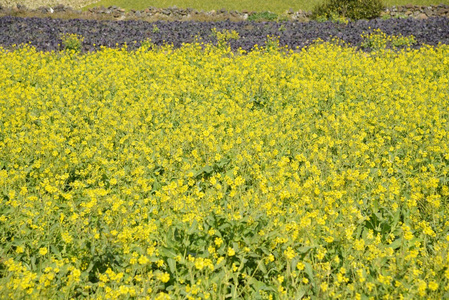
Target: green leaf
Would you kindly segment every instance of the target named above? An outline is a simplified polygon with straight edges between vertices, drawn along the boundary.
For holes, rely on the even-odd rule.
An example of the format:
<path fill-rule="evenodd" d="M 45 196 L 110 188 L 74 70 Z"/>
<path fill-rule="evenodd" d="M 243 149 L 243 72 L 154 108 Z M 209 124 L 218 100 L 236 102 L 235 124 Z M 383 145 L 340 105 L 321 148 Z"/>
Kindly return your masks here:
<path fill-rule="evenodd" d="M 159 261 L 160 259 L 161 258 L 154 256 L 152 256 L 149 258 L 150 262 L 155 263 Z"/>
<path fill-rule="evenodd" d="M 305 268 L 305 272 L 308 276 L 311 281 L 314 277 L 313 273 L 313 269 L 310 263 L 306 262 L 304 262 Z"/>
<path fill-rule="evenodd" d="M 33 255 L 32 257 L 31 255 L 31 259 L 30 261 L 31 265 L 31 269 L 34 270 L 35 270 L 36 257 Z"/>
<path fill-rule="evenodd" d="M 203 173 L 203 170 L 199 170 L 199 171 L 194 172 L 194 176 L 192 177 L 196 178 L 200 177 Z"/>
<path fill-rule="evenodd" d="M 356 238 L 360 238 L 362 234 L 362 232 L 364 228 L 365 227 L 359 226 L 358 226 L 356 230 L 355 236 Z"/>
<path fill-rule="evenodd" d="M 206 166 L 202 168 L 196 172 L 194 173 L 194 177 L 197 178 L 201 176 L 203 174 L 207 174 L 207 175 L 212 173 L 213 171 L 213 167 L 208 165 L 209 166 Z"/>
<path fill-rule="evenodd" d="M 296 299 L 302 299 L 306 292 L 305 290 L 301 289 L 296 295 Z"/>
<path fill-rule="evenodd" d="M 198 224 L 197 220 L 193 220 L 193 221 L 188 231 L 189 236 L 190 235 L 196 232 L 197 228 L 197 224 Z"/>
<path fill-rule="evenodd" d="M 265 274 L 267 274 L 267 270 L 265 265 L 263 261 L 263 260 L 262 258 L 259 262 L 259 269 Z"/>
<path fill-rule="evenodd" d="M 177 252 L 172 249 L 164 247 L 162 247 L 159 249 L 159 253 L 163 256 L 169 258 L 173 258 L 177 256 Z"/>
<path fill-rule="evenodd" d="M 156 180 L 153 184 L 153 190 L 156 191 L 160 190 L 162 187 L 162 185 L 157 181 Z"/>
<path fill-rule="evenodd" d="M 226 259 L 225 259 L 223 260 L 222 260 L 219 264 L 215 266 L 215 270 L 216 269 L 223 267 L 226 263 Z"/>
<path fill-rule="evenodd" d="M 248 284 L 253 287 L 256 291 L 263 290 L 269 290 L 273 291 L 275 290 L 274 288 L 269 286 L 263 282 L 258 280 L 254 278 L 250 278 L 248 281 Z"/>
<path fill-rule="evenodd" d="M 221 231 L 223 231 L 232 226 L 228 223 L 225 223 L 223 224 L 217 228 Z"/>
<path fill-rule="evenodd" d="M 167 261 L 167 263 L 172 274 L 174 274 L 176 271 L 176 261 L 174 259 L 170 258 L 168 258 Z"/>
<path fill-rule="evenodd" d="M 53 246 L 55 245 L 50 245 L 50 253 L 51 253 L 57 257 L 57 258 L 62 259 L 61 256 L 60 252 L 57 247 Z"/>
<path fill-rule="evenodd" d="M 396 240 L 387 246 L 395 250 L 401 247 L 402 243 L 402 239 L 398 239 Z"/>
<path fill-rule="evenodd" d="M 306 253 L 311 249 L 315 248 L 316 247 L 308 246 L 303 246 L 305 247 L 301 247 L 297 249 L 297 252 L 301 254 L 305 254 Z"/>
<path fill-rule="evenodd" d="M 215 284 L 219 285 L 219 283 L 223 281 L 223 278 L 227 277 L 225 276 L 225 272 L 224 270 L 218 273 L 213 277 L 211 279 L 211 283 L 215 283 Z"/>
<path fill-rule="evenodd" d="M 211 166 L 207 166 L 202 169 L 205 173 L 209 174 L 213 172 L 213 167 Z"/>

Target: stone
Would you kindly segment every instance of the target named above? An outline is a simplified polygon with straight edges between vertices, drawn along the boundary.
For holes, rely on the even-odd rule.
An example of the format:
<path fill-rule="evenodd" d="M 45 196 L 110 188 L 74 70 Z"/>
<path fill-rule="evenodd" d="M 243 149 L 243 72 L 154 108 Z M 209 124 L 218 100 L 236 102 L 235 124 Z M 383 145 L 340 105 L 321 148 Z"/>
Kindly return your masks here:
<path fill-rule="evenodd" d="M 441 8 L 437 10 L 436 14 L 439 16 L 447 16 L 445 15 L 449 14 L 449 9 L 445 8 Z"/>
<path fill-rule="evenodd" d="M 237 17 L 235 18 L 239 17 L 239 13 L 236 11 L 231 11 L 230 13 L 232 17 Z"/>
<path fill-rule="evenodd" d="M 200 11 L 190 8 L 180 8 L 173 6 L 166 8 L 161 8 L 149 7 L 142 11 L 131 10 L 128 12 L 118 6 L 112 5 L 107 8 L 102 6 L 91 8 L 84 12 L 80 10 L 75 10 L 71 7 L 60 4 L 52 8 L 43 6 L 36 9 L 30 9 L 21 4 L 16 4 L 10 7 L 0 6 L 0 11 L 18 12 L 29 11 L 45 14 L 56 12 L 59 13 L 70 13 L 82 15 L 95 15 L 106 14 L 115 19 L 125 16 L 141 18 L 146 17 L 153 17 L 156 19 L 167 19 L 167 17 L 173 19 L 182 20 L 200 15 L 207 16 L 212 20 L 225 17 L 229 19 L 231 17 L 234 19 L 245 20 L 256 12 L 247 10 L 237 11 L 234 10 L 229 12 L 225 9 L 206 11 L 208 12 Z M 381 17 L 411 17 L 423 20 L 437 16 L 449 18 L 449 5 L 439 4 L 441 5 L 417 5 L 408 4 L 400 6 L 393 6 L 389 8 L 385 8 L 381 13 Z M 289 19 L 304 22 L 308 22 L 312 15 L 310 11 L 299 10 L 295 12 L 292 8 L 286 10 L 283 16 Z"/>
<path fill-rule="evenodd" d="M 16 7 L 18 10 L 27 10 L 27 7 L 26 6 L 21 4 L 17 4 Z"/>
<path fill-rule="evenodd" d="M 50 13 L 50 8 L 48 7 L 42 6 L 38 8 L 34 11 L 36 11 L 44 14 L 49 13 Z"/>
<path fill-rule="evenodd" d="M 64 5 L 60 4 L 59 4 L 54 7 L 53 8 L 54 11 L 57 12 L 64 12 L 66 10 Z"/>
<path fill-rule="evenodd" d="M 428 19 L 428 16 L 426 14 L 422 13 L 421 13 L 417 15 L 416 18 L 416 19 L 420 20 L 424 20 Z"/>
<path fill-rule="evenodd" d="M 300 17 L 296 20 L 303 23 L 306 23 L 310 21 L 311 20 L 307 17 Z"/>

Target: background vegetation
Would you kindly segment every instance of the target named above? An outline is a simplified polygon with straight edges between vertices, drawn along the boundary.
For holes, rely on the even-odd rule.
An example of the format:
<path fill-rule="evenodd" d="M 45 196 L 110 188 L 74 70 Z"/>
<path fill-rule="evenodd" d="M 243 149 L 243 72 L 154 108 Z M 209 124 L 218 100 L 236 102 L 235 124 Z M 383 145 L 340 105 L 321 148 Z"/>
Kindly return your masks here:
<path fill-rule="evenodd" d="M 157 0 L 153 1 L 145 0 L 103 0 L 99 1 L 85 0 L 63 0 L 59 1 L 49 0 L 1 0 L 0 4 L 6 5 L 10 5 L 14 3 L 22 3 L 31 8 L 46 5 L 54 5 L 58 3 L 66 4 L 75 7 L 81 7 L 88 8 L 102 5 L 106 7 L 114 5 L 127 9 L 136 9 L 141 10 L 150 6 L 161 7 L 166 7 L 175 6 L 186 8 L 194 8 L 200 10 L 217 10 L 223 8 L 229 10 L 270 11 L 278 13 L 282 13 L 291 8 L 296 11 L 300 9 L 305 10 L 312 10 L 314 6 L 322 2 L 317 0 L 277 0 L 269 1 L 247 0 L 235 1 L 237 0 L 220 0 L 214 1 L 208 0 L 204 1 L 194 0 Z M 444 4 L 449 4 L 449 0 L 383 0 L 384 4 L 389 7 L 396 5 L 404 5 L 409 3 L 419 5 L 427 5 L 443 3 Z"/>
<path fill-rule="evenodd" d="M 311 0 L 275 0 L 271 1 L 243 0 L 239 1 L 231 0 L 204 1 L 192 0 L 158 0 L 154 1 L 136 0 L 104 0 L 88 7 L 102 5 L 116 5 L 128 9 L 134 8 L 137 9 L 143 9 L 149 6 L 166 7 L 175 5 L 179 7 L 188 7 L 207 10 L 216 10 L 222 8 L 229 10 L 233 10 L 270 11 L 278 13 L 282 13 L 291 8 L 296 11 L 300 9 L 305 10 L 312 10 L 314 6 L 322 2 L 323 1 Z M 403 5 L 410 3 L 424 5 L 436 4 L 434 0 L 385 0 L 384 2 L 386 6 L 399 5 Z M 449 4 L 449 0 L 442 0 L 438 2 Z"/>

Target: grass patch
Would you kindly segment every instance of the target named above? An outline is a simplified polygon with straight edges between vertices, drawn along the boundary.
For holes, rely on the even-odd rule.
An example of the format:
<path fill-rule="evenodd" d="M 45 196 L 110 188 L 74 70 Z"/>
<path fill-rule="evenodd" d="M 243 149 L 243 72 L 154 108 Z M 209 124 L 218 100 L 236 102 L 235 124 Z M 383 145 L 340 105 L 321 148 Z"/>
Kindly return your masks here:
<path fill-rule="evenodd" d="M 262 12 L 265 11 L 270 11 L 276 13 L 282 13 L 291 8 L 296 11 L 300 9 L 305 10 L 312 10 L 315 5 L 321 3 L 321 1 L 313 0 L 309 1 L 301 0 L 279 0 L 267 1 L 245 0 L 240 1 L 230 0 L 207 1 L 189 0 L 157 0 L 153 1 L 133 0 L 103 0 L 91 5 L 89 5 L 85 8 L 103 5 L 106 6 L 115 5 L 127 9 L 137 9 L 141 10 L 150 6 L 161 7 L 169 7 L 175 5 L 184 8 L 194 8 L 200 10 L 205 10 L 209 11 L 224 8 L 228 10 L 236 10 L 240 11 L 245 10 Z M 404 5 L 410 3 L 418 5 L 445 4 L 449 4 L 449 0 L 442 0 L 437 3 L 433 0 L 387 0 L 383 3 L 389 7 L 396 5 Z"/>

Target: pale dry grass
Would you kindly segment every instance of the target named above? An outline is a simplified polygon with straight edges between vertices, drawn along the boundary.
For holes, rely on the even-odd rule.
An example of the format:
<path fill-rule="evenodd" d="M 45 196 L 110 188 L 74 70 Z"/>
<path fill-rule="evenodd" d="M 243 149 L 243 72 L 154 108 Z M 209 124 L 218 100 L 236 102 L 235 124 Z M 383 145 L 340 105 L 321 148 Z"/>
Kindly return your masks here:
<path fill-rule="evenodd" d="M 98 0 L 0 0 L 0 5 L 8 7 L 12 7 L 19 3 L 20 4 L 24 5 L 29 8 L 34 9 L 44 6 L 48 7 L 53 7 L 59 4 L 63 4 L 63 5 L 78 9 L 83 7 L 87 5 L 93 4 L 100 1 Z"/>

